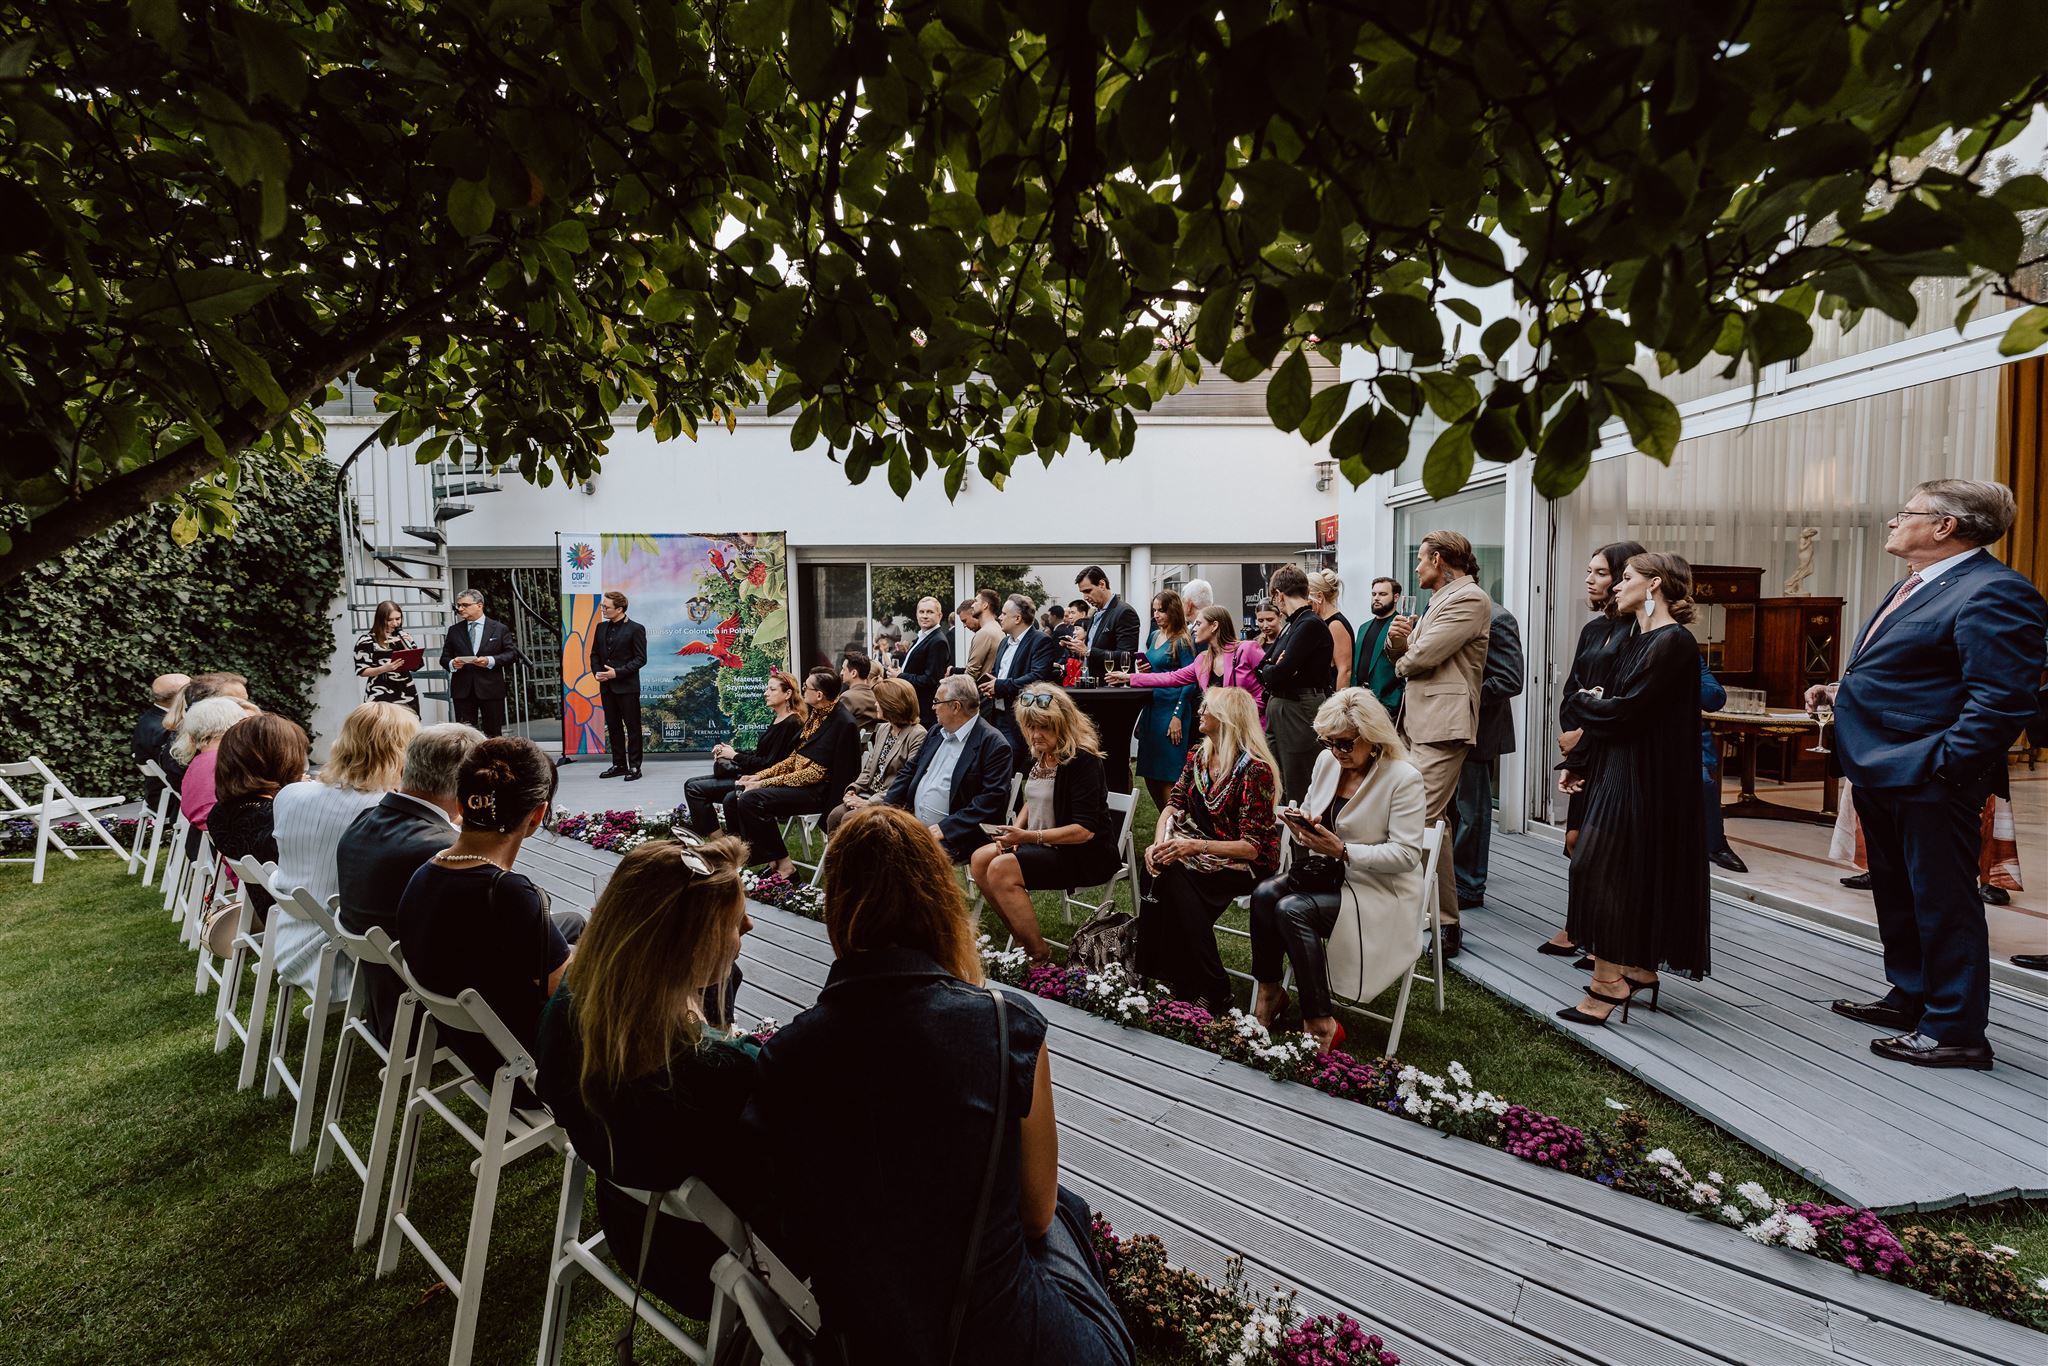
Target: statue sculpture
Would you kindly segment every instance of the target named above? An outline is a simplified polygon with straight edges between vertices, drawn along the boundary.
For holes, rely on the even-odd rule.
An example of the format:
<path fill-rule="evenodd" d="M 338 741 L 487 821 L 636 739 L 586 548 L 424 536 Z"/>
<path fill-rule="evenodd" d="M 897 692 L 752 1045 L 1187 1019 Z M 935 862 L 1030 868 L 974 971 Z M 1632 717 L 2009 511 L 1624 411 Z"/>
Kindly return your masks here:
<path fill-rule="evenodd" d="M 1804 584 L 1815 574 L 1815 546 L 1822 529 L 1816 527 L 1806 527 L 1801 532 L 1796 569 L 1783 585 L 1781 596 L 1805 596 Z"/>

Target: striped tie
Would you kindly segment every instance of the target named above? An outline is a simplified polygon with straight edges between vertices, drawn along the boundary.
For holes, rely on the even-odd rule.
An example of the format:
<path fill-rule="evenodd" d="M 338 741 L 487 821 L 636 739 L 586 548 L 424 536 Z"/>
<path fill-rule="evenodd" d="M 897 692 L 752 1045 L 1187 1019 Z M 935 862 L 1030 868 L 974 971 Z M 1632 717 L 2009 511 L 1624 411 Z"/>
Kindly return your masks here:
<path fill-rule="evenodd" d="M 1898 591 L 1868 627 L 1857 647 L 1859 651 L 1868 645 L 1884 621 L 1897 611 L 1923 582 L 1916 571 L 1904 581 Z"/>

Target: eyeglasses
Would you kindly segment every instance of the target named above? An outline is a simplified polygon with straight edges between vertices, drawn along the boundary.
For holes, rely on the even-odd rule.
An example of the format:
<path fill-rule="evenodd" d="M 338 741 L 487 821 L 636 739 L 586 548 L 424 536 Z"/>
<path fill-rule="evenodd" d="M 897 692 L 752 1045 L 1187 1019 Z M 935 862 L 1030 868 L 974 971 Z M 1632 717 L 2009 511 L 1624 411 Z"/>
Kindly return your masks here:
<path fill-rule="evenodd" d="M 1945 518 L 1951 514 L 1935 511 L 1903 509 L 1894 513 L 1889 520 L 1895 521 L 1911 517 L 1924 517 Z"/>
<path fill-rule="evenodd" d="M 1353 750 L 1357 742 L 1357 737 L 1321 737 L 1320 742 L 1322 746 L 1334 753 L 1341 755 L 1349 755 Z"/>
<path fill-rule="evenodd" d="M 1035 693 L 1025 692 L 1018 695 L 1017 702 L 1019 706 L 1050 710 L 1054 704 L 1053 693 Z"/>

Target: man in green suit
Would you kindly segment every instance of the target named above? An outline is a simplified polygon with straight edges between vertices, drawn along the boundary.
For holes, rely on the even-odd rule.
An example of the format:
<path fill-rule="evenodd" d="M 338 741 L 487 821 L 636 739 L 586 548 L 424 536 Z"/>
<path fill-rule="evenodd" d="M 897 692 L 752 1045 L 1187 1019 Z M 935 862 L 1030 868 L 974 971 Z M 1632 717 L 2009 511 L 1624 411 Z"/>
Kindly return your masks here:
<path fill-rule="evenodd" d="M 1397 581 L 1387 576 L 1373 579 L 1371 586 L 1371 617 L 1359 627 L 1352 678 L 1355 684 L 1369 688 L 1392 716 L 1398 712 L 1406 681 L 1397 674 L 1394 660 L 1384 648 L 1388 629 L 1394 617 L 1401 589 Z"/>

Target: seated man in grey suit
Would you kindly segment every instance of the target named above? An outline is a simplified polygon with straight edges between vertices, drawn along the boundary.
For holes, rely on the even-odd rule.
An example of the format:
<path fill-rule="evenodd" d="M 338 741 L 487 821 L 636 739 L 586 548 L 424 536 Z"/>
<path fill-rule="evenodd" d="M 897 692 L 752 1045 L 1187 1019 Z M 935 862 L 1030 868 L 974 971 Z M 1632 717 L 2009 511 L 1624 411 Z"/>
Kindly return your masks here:
<path fill-rule="evenodd" d="M 955 863 L 965 863 L 988 838 L 980 826 L 1005 821 L 1013 767 L 1009 746 L 1003 735 L 979 715 L 981 694 L 967 675 L 950 675 L 938 682 L 933 704 L 938 725 L 928 733 L 914 763 L 901 768 L 886 797 L 889 803 L 912 812 L 930 828 Z"/>
<path fill-rule="evenodd" d="M 422 727 L 408 745 L 399 787 L 356 817 L 340 843 L 337 858 L 340 928 L 359 936 L 375 925 L 397 935 L 396 908 L 414 872 L 440 851 L 452 844 L 458 832 L 457 773 L 471 750 L 486 737 L 478 730 L 458 722 Z M 387 1043 L 402 986 L 390 968 L 365 963 L 369 1023 L 379 1041 Z"/>

